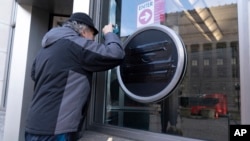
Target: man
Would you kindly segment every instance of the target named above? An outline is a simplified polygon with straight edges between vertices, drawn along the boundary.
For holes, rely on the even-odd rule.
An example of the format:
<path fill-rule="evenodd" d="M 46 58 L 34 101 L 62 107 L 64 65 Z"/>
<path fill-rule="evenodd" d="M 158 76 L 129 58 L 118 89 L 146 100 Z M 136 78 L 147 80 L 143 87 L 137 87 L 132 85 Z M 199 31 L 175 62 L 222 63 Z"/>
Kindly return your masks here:
<path fill-rule="evenodd" d="M 91 88 L 91 78 L 93 72 L 104 71 L 112 68 L 120 64 L 125 54 L 124 49 L 121 44 L 120 40 L 116 34 L 112 33 L 113 28 L 111 24 L 107 25 L 102 29 L 105 42 L 101 44 L 94 41 L 94 38 L 98 31 L 94 26 L 92 19 L 86 13 L 73 13 L 68 20 L 62 27 L 57 27 L 52 29 L 43 37 L 41 49 L 34 61 L 32 68 L 32 72 L 31 76 L 35 83 L 34 89 L 34 93 L 29 111 L 27 116 L 27 120 L 25 137 L 26 141 L 73 141 L 77 140 L 75 135 L 79 131 L 83 118 L 84 108 L 87 104 Z"/>

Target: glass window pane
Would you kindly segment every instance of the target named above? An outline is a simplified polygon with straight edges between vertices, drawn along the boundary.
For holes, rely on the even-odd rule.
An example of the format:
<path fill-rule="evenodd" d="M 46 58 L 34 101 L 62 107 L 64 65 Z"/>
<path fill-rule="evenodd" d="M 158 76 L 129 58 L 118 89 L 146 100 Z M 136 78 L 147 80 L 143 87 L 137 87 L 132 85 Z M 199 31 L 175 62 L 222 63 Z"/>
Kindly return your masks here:
<path fill-rule="evenodd" d="M 114 69 L 107 72 L 107 85 L 105 101 L 105 116 L 104 123 L 117 126 L 150 131 L 153 132 L 207 140 L 211 140 L 228 141 L 228 130 L 229 124 L 240 124 L 240 103 L 239 99 L 240 95 L 239 76 L 239 55 L 238 34 L 237 11 L 237 0 L 169 0 L 111 0 L 115 7 L 110 10 L 106 8 L 114 17 L 112 22 L 118 24 L 120 38 L 124 41 L 138 29 L 151 24 L 160 24 L 169 27 L 179 34 L 184 42 L 187 51 L 188 59 L 187 71 L 181 84 L 172 92 L 170 96 L 160 101 L 146 104 L 137 102 L 128 97 L 118 84 L 116 70 Z"/>

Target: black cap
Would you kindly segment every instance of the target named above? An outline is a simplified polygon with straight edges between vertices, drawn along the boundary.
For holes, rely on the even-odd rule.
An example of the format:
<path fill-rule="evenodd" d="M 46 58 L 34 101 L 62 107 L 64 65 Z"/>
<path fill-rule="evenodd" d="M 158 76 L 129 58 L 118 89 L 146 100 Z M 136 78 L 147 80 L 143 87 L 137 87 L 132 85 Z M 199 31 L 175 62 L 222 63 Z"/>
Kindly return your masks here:
<path fill-rule="evenodd" d="M 86 13 L 78 12 L 76 13 L 74 13 L 70 16 L 69 21 L 76 21 L 77 23 L 81 23 L 86 25 L 94 30 L 94 35 L 98 34 L 98 31 L 95 27 L 93 21 Z"/>

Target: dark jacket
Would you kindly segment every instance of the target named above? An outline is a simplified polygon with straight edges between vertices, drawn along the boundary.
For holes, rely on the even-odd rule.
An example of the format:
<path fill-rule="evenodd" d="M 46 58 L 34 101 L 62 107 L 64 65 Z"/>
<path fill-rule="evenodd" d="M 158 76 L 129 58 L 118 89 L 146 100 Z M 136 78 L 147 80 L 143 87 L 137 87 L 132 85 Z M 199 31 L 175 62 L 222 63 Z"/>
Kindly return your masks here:
<path fill-rule="evenodd" d="M 68 27 L 58 27 L 49 31 L 44 37 L 42 41 L 42 47 L 34 61 L 32 68 L 32 72 L 31 76 L 35 83 L 34 93 L 30 108 L 27 117 L 26 132 L 35 134 L 48 135 L 64 133 L 77 131 L 79 125 L 82 118 L 82 109 L 86 102 L 89 96 L 91 88 L 91 78 L 93 72 L 104 71 L 112 68 L 120 64 L 125 54 L 124 50 L 117 35 L 113 33 L 107 33 L 105 36 L 105 44 L 100 44 L 96 42 L 79 36 L 75 31 Z"/>

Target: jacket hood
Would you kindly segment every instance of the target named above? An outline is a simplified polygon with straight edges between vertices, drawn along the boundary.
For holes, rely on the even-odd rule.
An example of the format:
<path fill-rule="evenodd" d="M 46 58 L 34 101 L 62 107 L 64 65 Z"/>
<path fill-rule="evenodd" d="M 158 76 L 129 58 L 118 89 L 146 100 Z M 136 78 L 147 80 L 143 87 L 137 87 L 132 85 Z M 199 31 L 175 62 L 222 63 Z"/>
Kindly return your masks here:
<path fill-rule="evenodd" d="M 44 48 L 49 46 L 50 45 L 54 43 L 60 39 L 70 36 L 79 36 L 77 32 L 76 32 L 72 29 L 68 27 L 57 27 L 50 30 L 50 31 L 46 33 L 42 40 L 42 47 L 44 47 Z"/>

